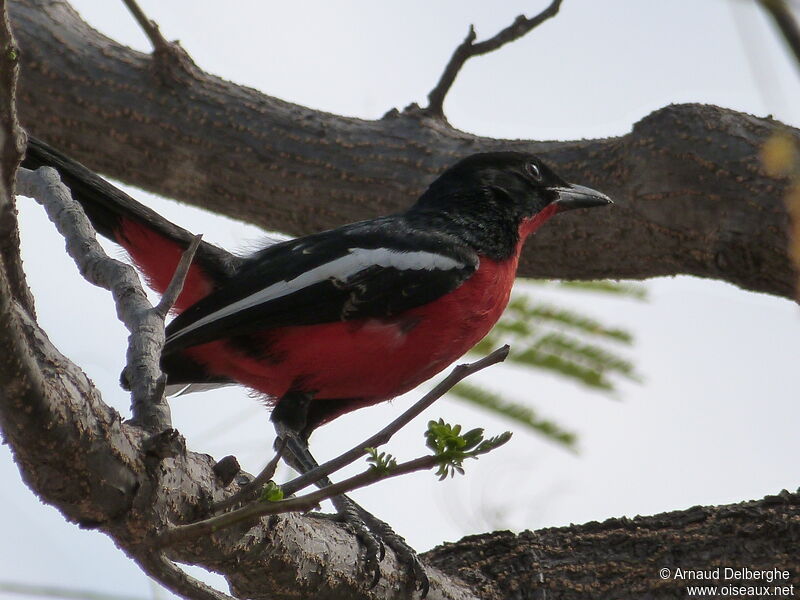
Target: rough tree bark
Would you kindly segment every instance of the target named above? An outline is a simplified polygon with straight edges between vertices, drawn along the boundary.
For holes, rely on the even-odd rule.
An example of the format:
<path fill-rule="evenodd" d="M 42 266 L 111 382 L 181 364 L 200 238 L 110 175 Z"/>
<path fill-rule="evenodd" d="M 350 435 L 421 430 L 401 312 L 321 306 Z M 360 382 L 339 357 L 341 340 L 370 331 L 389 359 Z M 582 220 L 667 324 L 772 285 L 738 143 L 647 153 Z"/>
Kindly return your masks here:
<path fill-rule="evenodd" d="M 487 139 L 452 129 L 444 120 L 415 107 L 389 113 L 378 122 L 346 118 L 290 104 L 207 74 L 176 53 L 160 52 L 153 58 L 120 45 L 87 26 L 65 2 L 17 0 L 9 4 L 24 56 L 19 100 L 22 122 L 32 133 L 65 150 L 95 170 L 145 189 L 289 234 L 302 234 L 397 210 L 410 204 L 436 173 L 459 157 L 482 150 L 517 148 L 535 151 L 557 166 L 560 173 L 610 194 L 617 203 L 613 211 L 600 211 L 590 219 L 564 219 L 560 226 L 538 234 L 526 248 L 520 273 L 527 276 L 573 278 L 638 278 L 683 273 L 726 280 L 749 289 L 792 297 L 794 277 L 786 254 L 787 217 L 783 201 L 788 182 L 770 177 L 761 169 L 758 154 L 764 139 L 786 127 L 777 122 L 711 106 L 690 105 L 670 106 L 647 116 L 623 137 L 569 142 Z"/>
<path fill-rule="evenodd" d="M 756 159 L 760 145 L 781 124 L 709 106 L 676 106 L 657 111 L 621 138 L 578 142 L 493 141 L 453 130 L 445 121 L 414 107 L 372 123 L 325 114 L 288 104 L 204 74 L 179 52 L 160 52 L 155 59 L 124 48 L 87 27 L 63 1 L 19 0 L 8 3 L 23 51 L 20 109 L 24 126 L 104 173 L 143 187 L 274 229 L 297 234 L 392 210 L 407 204 L 433 174 L 456 156 L 501 146 L 539 151 L 571 177 L 614 194 L 620 206 L 593 221 L 576 219 L 558 229 L 558 238 L 579 241 L 566 256 L 563 243 L 543 232 L 526 256 L 523 274 L 568 277 L 640 277 L 683 272 L 724 279 L 748 288 L 790 296 L 794 280 L 785 251 L 787 219 L 781 199 L 787 184 L 763 174 Z M 212 458 L 171 442 L 164 445 L 105 405 L 85 375 L 53 347 L 35 321 L 17 252 L 11 187 L 17 148 L 7 134 L 0 149 L 0 221 L 4 231 L 0 269 L 0 398 L 0 425 L 29 487 L 73 522 L 104 531 L 146 570 L 188 596 L 219 600 L 223 595 L 190 584 L 151 550 L 150 539 L 171 522 L 193 518 L 229 492 L 214 474 Z M 697 570 L 730 565 L 798 571 L 800 551 L 800 494 L 782 493 L 762 501 L 512 535 L 502 532 L 469 538 L 432 551 L 424 558 L 433 568 L 431 598 L 684 598 L 681 583 L 659 578 L 658 568 L 690 565 Z M 251 527 L 234 528 L 169 549 L 169 558 L 203 566 L 226 575 L 236 596 L 256 598 L 393 598 L 410 597 L 391 553 L 383 564 L 384 577 L 375 589 L 366 591 L 358 567 L 358 546 L 334 524 L 290 515 L 270 518 Z M 0 96 L 0 116 L 13 123 L 13 105 Z M 12 40 L 3 38 L 3 61 L 14 57 Z M 4 79 L 3 94 L 14 87 Z"/>

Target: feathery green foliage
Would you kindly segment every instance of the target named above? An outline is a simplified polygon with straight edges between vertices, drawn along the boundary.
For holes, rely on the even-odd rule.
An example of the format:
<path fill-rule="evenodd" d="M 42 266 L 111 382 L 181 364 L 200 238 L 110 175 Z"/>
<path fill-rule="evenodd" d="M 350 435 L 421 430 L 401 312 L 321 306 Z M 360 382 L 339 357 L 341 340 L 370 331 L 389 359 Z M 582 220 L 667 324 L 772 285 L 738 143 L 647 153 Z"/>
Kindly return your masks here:
<path fill-rule="evenodd" d="M 397 466 L 396 460 L 392 455 L 385 452 L 378 452 L 376 448 L 372 447 L 368 447 L 364 449 L 368 453 L 367 461 L 370 465 L 371 469 L 375 470 L 382 475 L 386 475 Z"/>
<path fill-rule="evenodd" d="M 497 448 L 506 443 L 511 437 L 511 432 L 507 432 L 485 440 L 482 428 L 476 428 L 461 434 L 461 425 L 452 426 L 441 419 L 437 421 L 429 421 L 427 430 L 425 434 L 426 444 L 440 460 L 437 473 L 441 481 L 448 476 L 453 477 L 455 473 L 464 474 L 463 461 L 468 458 L 476 458 Z"/>
<path fill-rule="evenodd" d="M 606 324 L 577 311 L 534 300 L 528 292 L 516 292 L 503 316 L 490 333 L 472 350 L 472 354 L 485 355 L 506 342 L 512 346 L 508 362 L 528 369 L 539 369 L 560 375 L 566 379 L 602 393 L 614 393 L 619 380 L 641 381 L 633 363 L 620 352 L 634 343 L 633 334 L 622 328 Z M 451 395 L 506 417 L 555 442 L 570 448 L 575 448 L 576 436 L 551 421 L 539 418 L 531 407 L 506 398 L 495 392 L 463 382 L 450 391 Z M 533 284 L 544 289 L 562 289 L 577 293 L 596 293 L 613 296 L 621 300 L 646 300 L 646 287 L 640 284 L 605 281 L 579 282 L 539 282 L 527 281 L 528 285 Z"/>
<path fill-rule="evenodd" d="M 452 389 L 450 393 L 465 401 L 506 417 L 531 429 L 558 443 L 573 449 L 576 442 L 576 437 L 574 433 L 563 429 L 555 422 L 538 417 L 535 411 L 530 407 L 507 399 L 498 394 L 481 387 L 463 381 Z"/>
<path fill-rule="evenodd" d="M 607 280 L 599 280 L 597 281 L 568 281 L 558 282 L 557 285 L 565 289 L 569 289 L 581 291 L 598 292 L 617 295 L 639 300 L 646 300 L 647 296 L 646 286 L 633 282 L 622 282 Z"/>

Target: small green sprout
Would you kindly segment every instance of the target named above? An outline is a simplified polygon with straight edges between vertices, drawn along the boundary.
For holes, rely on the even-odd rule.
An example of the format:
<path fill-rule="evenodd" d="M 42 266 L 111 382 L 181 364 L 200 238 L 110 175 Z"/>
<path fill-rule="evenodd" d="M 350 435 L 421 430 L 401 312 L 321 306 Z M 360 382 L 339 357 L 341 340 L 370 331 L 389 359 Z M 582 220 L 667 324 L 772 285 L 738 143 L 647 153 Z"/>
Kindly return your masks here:
<path fill-rule="evenodd" d="M 264 487 L 260 495 L 259 500 L 263 502 L 276 502 L 284 499 L 283 489 L 273 481 L 269 481 Z"/>
<path fill-rule="evenodd" d="M 388 474 L 393 469 L 398 466 L 397 465 L 396 459 L 390 454 L 383 452 L 378 452 L 376 448 L 368 447 L 364 449 L 368 455 L 367 462 L 370 463 L 370 468 L 376 470 L 379 474 L 384 475 Z"/>
<path fill-rule="evenodd" d="M 437 421 L 430 421 L 426 433 L 426 444 L 439 459 L 439 466 L 436 473 L 441 481 L 449 475 L 453 477 L 456 472 L 464 474 L 463 461 L 467 458 L 476 458 L 506 443 L 511 437 L 511 432 L 505 432 L 500 435 L 484 440 L 484 430 L 480 427 L 462 434 L 460 425 L 452 426 L 440 419 Z"/>

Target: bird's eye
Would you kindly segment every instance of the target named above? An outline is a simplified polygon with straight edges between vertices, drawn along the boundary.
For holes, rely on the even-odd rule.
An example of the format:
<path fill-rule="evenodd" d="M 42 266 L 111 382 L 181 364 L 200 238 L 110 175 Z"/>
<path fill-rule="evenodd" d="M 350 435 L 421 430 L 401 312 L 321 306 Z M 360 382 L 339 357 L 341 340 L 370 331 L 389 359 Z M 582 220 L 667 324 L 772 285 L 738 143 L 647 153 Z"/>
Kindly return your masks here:
<path fill-rule="evenodd" d="M 539 167 L 536 163 L 530 162 L 525 165 L 526 172 L 535 182 L 542 182 L 542 176 L 541 171 Z"/>

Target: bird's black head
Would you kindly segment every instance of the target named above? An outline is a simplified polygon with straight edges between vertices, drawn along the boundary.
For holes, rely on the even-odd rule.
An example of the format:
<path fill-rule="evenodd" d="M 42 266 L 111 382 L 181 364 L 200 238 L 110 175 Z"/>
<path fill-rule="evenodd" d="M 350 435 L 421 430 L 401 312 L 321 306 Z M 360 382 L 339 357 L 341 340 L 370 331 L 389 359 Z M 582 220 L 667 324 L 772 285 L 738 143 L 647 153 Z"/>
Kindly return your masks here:
<path fill-rule="evenodd" d="M 585 187 L 567 183 L 534 155 L 520 152 L 494 152 L 476 154 L 463 159 L 449 168 L 432 183 L 410 211 L 409 215 L 423 215 L 465 240 L 481 254 L 497 260 L 505 259 L 517 252 L 522 241 L 549 217 L 565 210 L 607 205 L 612 201 L 601 193 Z"/>

